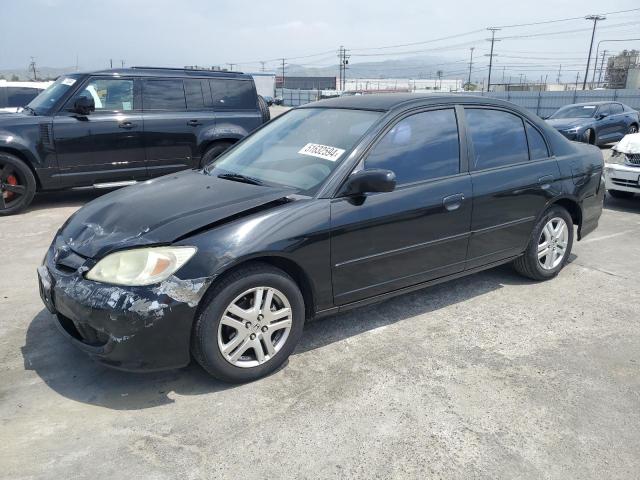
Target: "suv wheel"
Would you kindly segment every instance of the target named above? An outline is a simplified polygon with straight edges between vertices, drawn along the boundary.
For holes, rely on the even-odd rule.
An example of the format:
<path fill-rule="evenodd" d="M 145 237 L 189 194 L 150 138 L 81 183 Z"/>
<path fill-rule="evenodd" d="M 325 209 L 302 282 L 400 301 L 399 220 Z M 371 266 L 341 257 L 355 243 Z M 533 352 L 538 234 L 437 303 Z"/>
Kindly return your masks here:
<path fill-rule="evenodd" d="M 204 168 L 214 160 L 225 151 L 232 146 L 232 142 L 216 142 L 206 150 L 201 159 L 200 168 Z"/>
<path fill-rule="evenodd" d="M 17 213 L 27 207 L 33 199 L 36 189 L 36 180 L 31 170 L 23 161 L 11 154 L 0 152 L 0 215 L 11 215 Z"/>
<path fill-rule="evenodd" d="M 545 280 L 555 277 L 565 265 L 570 255 L 573 241 L 573 223 L 570 215 L 565 209 L 559 206 L 552 206 L 535 225 L 528 245 L 523 255 L 513 262 L 515 269 L 522 275 L 535 280 Z"/>
<path fill-rule="evenodd" d="M 192 337 L 192 352 L 198 363 L 211 375 L 225 382 L 236 383 L 252 381 L 270 374 L 282 365 L 292 353 L 302 334 L 305 312 L 304 301 L 300 290 L 292 278 L 283 271 L 267 264 L 257 263 L 235 271 L 225 278 L 208 293 L 204 300 L 194 326 Z"/>
<path fill-rule="evenodd" d="M 258 95 L 258 102 L 262 117 L 262 123 L 267 123 L 270 119 L 270 112 L 269 107 L 265 99 L 260 95 Z"/>

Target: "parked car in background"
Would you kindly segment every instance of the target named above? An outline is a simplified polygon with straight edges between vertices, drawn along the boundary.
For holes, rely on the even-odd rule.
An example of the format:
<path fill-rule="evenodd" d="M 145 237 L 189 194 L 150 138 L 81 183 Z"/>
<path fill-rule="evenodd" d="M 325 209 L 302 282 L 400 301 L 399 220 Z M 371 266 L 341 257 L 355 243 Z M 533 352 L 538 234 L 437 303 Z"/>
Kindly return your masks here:
<path fill-rule="evenodd" d="M 633 133 L 626 136 L 612 148 L 612 153 L 609 159 L 605 165 L 605 175 L 606 189 L 611 196 L 615 198 L 632 198 L 636 193 L 640 193 L 640 133 Z"/>
<path fill-rule="evenodd" d="M 268 109 L 258 98 L 252 77 L 241 73 L 142 67 L 64 75 L 26 106 L 22 113 L 0 116 L 0 215 L 14 214 L 29 205 L 36 191 L 88 186 L 101 187 L 122 186 L 188 168 L 201 168 L 250 132 L 268 120 Z"/>
<path fill-rule="evenodd" d="M 274 99 L 272 96 L 264 95 L 263 97 L 268 106 L 272 106 L 274 103 Z"/>
<path fill-rule="evenodd" d="M 41 297 L 62 331 L 75 345 L 105 364 L 122 369 L 153 370 L 185 366 L 194 358 L 212 375 L 229 382 L 250 381 L 271 373 L 286 361 L 303 333 L 304 320 L 353 308 L 509 262 L 523 275 L 536 281 L 555 278 L 569 258 L 576 229 L 578 241 L 596 229 L 603 205 L 602 151 L 592 146 L 568 141 L 534 115 L 508 102 L 479 97 L 392 94 L 343 97 L 309 104 L 286 112 L 261 128 L 203 170 L 191 170 L 153 180 L 105 195 L 83 207 L 58 231 L 39 271 Z"/>
<path fill-rule="evenodd" d="M 626 134 L 638 132 L 640 122 L 638 112 L 627 105 L 617 102 L 594 102 L 590 103 L 581 103 L 563 106 L 547 119 L 548 123 L 569 139 L 582 142 L 598 145 L 615 142 L 623 138 Z"/>
<path fill-rule="evenodd" d="M 52 82 L 13 82 L 0 79 L 0 112 L 14 113 L 18 112 L 49 86 Z"/>

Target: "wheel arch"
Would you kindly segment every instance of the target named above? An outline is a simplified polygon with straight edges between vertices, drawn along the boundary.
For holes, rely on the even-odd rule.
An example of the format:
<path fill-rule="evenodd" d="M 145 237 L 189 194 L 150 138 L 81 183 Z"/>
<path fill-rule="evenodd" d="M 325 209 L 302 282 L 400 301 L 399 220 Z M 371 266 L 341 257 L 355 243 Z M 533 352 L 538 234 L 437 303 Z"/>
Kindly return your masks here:
<path fill-rule="evenodd" d="M 232 145 L 238 142 L 239 138 L 228 137 L 230 138 L 220 138 L 210 139 L 203 142 L 200 146 L 200 156 L 202 157 L 207 150 L 217 144 L 228 143 Z"/>
<path fill-rule="evenodd" d="M 315 296 L 314 291 L 310 277 L 304 269 L 296 262 L 290 258 L 274 254 L 258 254 L 253 256 L 239 259 L 228 266 L 218 274 L 201 299 L 207 298 L 207 294 L 223 279 L 233 272 L 246 267 L 252 264 L 260 263 L 269 265 L 279 269 L 291 276 L 298 286 L 303 296 L 305 307 L 305 315 L 306 319 L 310 319 L 314 317 L 315 313 Z"/>

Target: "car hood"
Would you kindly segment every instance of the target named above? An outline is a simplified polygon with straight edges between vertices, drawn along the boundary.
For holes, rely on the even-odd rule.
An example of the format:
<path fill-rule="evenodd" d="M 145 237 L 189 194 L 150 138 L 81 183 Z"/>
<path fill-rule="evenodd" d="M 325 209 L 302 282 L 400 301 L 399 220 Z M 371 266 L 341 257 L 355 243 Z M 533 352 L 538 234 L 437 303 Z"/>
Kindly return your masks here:
<path fill-rule="evenodd" d="M 89 203 L 75 213 L 63 226 L 60 232 L 66 245 L 78 254 L 86 257 L 99 258 L 112 251 L 130 247 L 154 244 L 168 244 L 195 231 L 239 215 L 287 201 L 287 196 L 296 192 L 295 189 L 253 185 L 222 179 L 194 170 L 189 170 L 151 180 L 107 194 Z"/>
<path fill-rule="evenodd" d="M 615 151 L 626 154 L 640 154 L 640 133 L 636 133 L 632 134 L 627 134 L 622 140 L 612 147 Z"/>
<path fill-rule="evenodd" d="M 564 118 L 562 119 L 547 119 L 546 122 L 553 127 L 560 130 L 572 128 L 577 127 L 584 126 L 590 123 L 592 119 L 578 118 Z"/>

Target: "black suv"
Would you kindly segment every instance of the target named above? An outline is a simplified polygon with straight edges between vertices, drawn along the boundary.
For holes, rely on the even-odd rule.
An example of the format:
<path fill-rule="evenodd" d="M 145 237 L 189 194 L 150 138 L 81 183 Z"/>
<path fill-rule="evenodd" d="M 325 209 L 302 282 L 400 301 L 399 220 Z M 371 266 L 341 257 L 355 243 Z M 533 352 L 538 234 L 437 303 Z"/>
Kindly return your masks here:
<path fill-rule="evenodd" d="M 22 113 L 0 117 L 0 215 L 14 214 L 29 205 L 36 191 L 86 186 L 114 187 L 128 184 L 187 168 L 198 168 L 208 163 L 231 145 L 268 120 L 269 112 L 263 99 L 257 95 L 254 81 L 250 75 L 239 73 L 141 67 L 64 75 L 26 106 Z"/>

